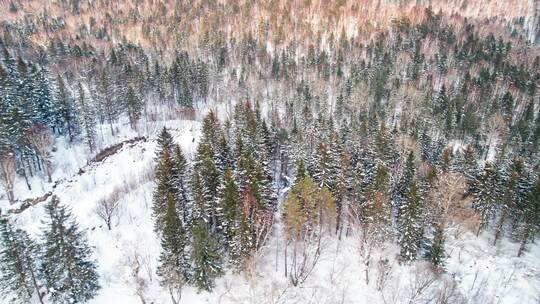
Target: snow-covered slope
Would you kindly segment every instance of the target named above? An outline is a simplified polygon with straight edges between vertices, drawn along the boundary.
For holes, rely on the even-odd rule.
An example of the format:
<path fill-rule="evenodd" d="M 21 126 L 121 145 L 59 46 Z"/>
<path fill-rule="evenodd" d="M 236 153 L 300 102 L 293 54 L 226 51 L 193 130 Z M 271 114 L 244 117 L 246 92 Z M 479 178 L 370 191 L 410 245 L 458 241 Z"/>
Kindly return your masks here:
<path fill-rule="evenodd" d="M 334 235 L 323 238 L 322 254 L 314 264 L 313 270 L 302 285 L 293 286 L 284 274 L 284 242 L 277 229 L 265 246 L 253 259 L 248 269 L 241 273 L 229 272 L 217 281 L 217 286 L 212 293 L 200 292 L 191 287 L 184 288 L 181 303 L 441 303 L 538 303 L 540 292 L 540 245 L 534 243 L 521 259 L 514 256 L 518 245 L 506 239 L 495 247 L 491 245 L 491 235 L 476 236 L 465 229 L 456 229 L 450 233 L 446 250 L 450 255 L 446 265 L 447 273 L 436 276 L 422 261 L 410 266 L 399 265 L 396 259 L 398 248 L 390 244 L 374 249 L 369 266 L 369 282 L 366 282 L 366 264 L 356 235 L 345 236 L 339 241 Z M 25 190 L 24 180 L 18 180 L 17 190 L 19 199 L 39 196 L 50 191 L 68 205 L 87 234 L 96 259 L 102 288 L 92 303 L 170 303 L 168 293 L 160 287 L 156 271 L 156 265 L 160 250 L 159 241 L 154 233 L 151 212 L 155 139 L 156 128 L 146 133 L 147 139 L 124 145 L 119 151 L 99 162 L 87 163 L 85 149 L 80 145 L 70 145 L 60 140 L 55 143 L 58 149 L 54 157 L 56 186 L 42 183 L 36 178 L 32 180 L 32 191 Z M 191 157 L 196 145 L 201 123 L 193 121 L 175 121 L 166 123 L 187 155 Z M 17 225 L 38 237 L 43 226 L 44 201 L 19 213 L 11 215 Z M 114 220 L 111 232 L 95 212 L 98 202 L 115 191 L 121 192 L 121 214 Z M 19 207 L 0 201 L 3 211 Z M 127 139 L 137 135 L 129 132 L 119 138 Z"/>

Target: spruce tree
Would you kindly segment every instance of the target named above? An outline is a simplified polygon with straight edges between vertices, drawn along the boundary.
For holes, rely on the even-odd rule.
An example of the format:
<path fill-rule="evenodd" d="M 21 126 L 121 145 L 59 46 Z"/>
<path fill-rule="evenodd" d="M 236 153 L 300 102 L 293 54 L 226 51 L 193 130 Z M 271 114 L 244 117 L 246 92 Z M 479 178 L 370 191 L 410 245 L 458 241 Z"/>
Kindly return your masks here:
<path fill-rule="evenodd" d="M 207 223 L 199 219 L 193 228 L 193 236 L 191 258 L 193 270 L 193 276 L 192 281 L 199 291 L 211 291 L 215 284 L 215 279 L 223 273 L 222 264 L 221 253 L 219 249 L 219 244 L 216 236 Z"/>
<path fill-rule="evenodd" d="M 38 247 L 25 231 L 19 229 L 15 229 L 7 219 L 0 219 L 0 289 L 8 292 L 13 292 L 21 302 L 28 302 L 36 293 L 41 304 L 43 301 L 43 297 L 40 291 L 41 282 L 38 277 L 38 268 L 37 261 L 39 252 Z"/>
<path fill-rule="evenodd" d="M 115 90 L 113 85 L 108 74 L 107 69 L 104 69 L 100 77 L 97 88 L 100 100 L 101 108 L 103 108 L 106 119 L 109 124 L 112 136 L 114 132 L 113 124 L 117 119 L 119 113 L 119 109 L 114 96 Z"/>
<path fill-rule="evenodd" d="M 519 249 L 517 255 L 518 257 L 522 255 L 526 248 L 527 244 L 533 240 L 540 230 L 540 178 L 537 178 L 536 181 L 531 189 L 528 193 L 526 198 L 523 203 L 520 207 L 519 212 L 522 219 L 520 225 L 518 229 L 518 237 L 520 241 Z"/>
<path fill-rule="evenodd" d="M 177 191 L 174 184 L 173 169 L 173 162 L 167 149 L 163 154 L 156 168 L 156 185 L 153 196 L 152 214 L 154 218 L 154 228 L 156 232 L 161 233 L 162 231 L 167 210 L 167 206 L 169 197 L 176 198 Z"/>
<path fill-rule="evenodd" d="M 81 117 L 81 122 L 84 129 L 85 142 L 89 148 L 90 152 L 94 152 L 96 148 L 96 136 L 95 115 L 94 110 L 88 99 L 85 96 L 85 91 L 82 84 L 80 83 L 78 84 L 79 102 Z"/>
<path fill-rule="evenodd" d="M 417 185 L 416 181 L 412 181 L 408 190 L 404 201 L 400 207 L 399 229 L 400 235 L 399 241 L 401 249 L 400 254 L 401 260 L 407 262 L 415 260 L 417 256 L 420 247 L 423 234 L 423 225 L 421 215 L 421 202 L 420 191 Z"/>
<path fill-rule="evenodd" d="M 230 247 L 230 245 L 238 227 L 239 220 L 242 212 L 240 208 L 241 204 L 240 195 L 231 170 L 227 168 L 223 180 L 222 184 L 220 187 L 219 204 L 223 209 L 223 213 L 222 228 L 228 247 Z"/>
<path fill-rule="evenodd" d="M 411 184 L 413 181 L 416 171 L 415 160 L 415 156 L 413 151 L 409 151 L 404 168 L 400 179 L 396 184 L 392 194 L 394 202 L 397 206 L 398 210 L 398 220 L 401 215 L 401 205 L 407 198 Z"/>
<path fill-rule="evenodd" d="M 132 86 L 128 86 L 125 99 L 125 104 L 131 128 L 134 129 L 138 120 L 140 119 L 143 105 L 143 103 L 135 91 Z"/>
<path fill-rule="evenodd" d="M 174 146 L 174 142 L 172 137 L 170 133 L 167 129 L 166 127 L 163 127 L 160 133 L 157 138 L 156 158 L 158 161 L 161 160 L 165 151 L 168 151 L 169 155 L 172 155 L 173 150 Z"/>
<path fill-rule="evenodd" d="M 55 124 L 61 133 L 67 132 L 68 137 L 70 142 L 72 142 L 77 132 L 77 127 L 78 125 L 76 112 L 73 99 L 69 90 L 62 77 L 58 75 L 57 84 L 58 89 L 57 106 L 57 115 Z"/>
<path fill-rule="evenodd" d="M 167 287 L 174 303 L 178 303 L 180 299 L 181 291 L 184 284 L 188 281 L 190 272 L 189 259 L 186 248 L 187 246 L 187 239 L 186 232 L 177 213 L 173 197 L 170 193 L 167 198 L 167 209 L 164 220 L 164 225 L 161 240 L 162 251 L 159 260 L 159 264 L 157 273 L 161 278 L 162 285 Z"/>
<path fill-rule="evenodd" d="M 475 195 L 473 203 L 473 207 L 480 213 L 481 219 L 477 232 L 478 235 L 481 230 L 485 228 L 489 221 L 493 219 L 498 206 L 499 201 L 502 196 L 501 186 L 499 180 L 499 174 L 495 166 L 490 163 L 486 163 L 483 171 L 477 178 L 474 185 Z"/>
<path fill-rule="evenodd" d="M 184 155 L 179 145 L 176 145 L 174 149 L 173 161 L 172 168 L 172 184 L 175 190 L 178 209 L 180 213 L 180 218 L 184 224 L 188 223 L 191 216 L 190 212 L 191 210 L 191 203 L 188 191 L 188 169 L 186 160 Z"/>
<path fill-rule="evenodd" d="M 51 300 L 55 303 L 75 303 L 86 302 L 95 296 L 100 287 L 98 281 L 99 277 L 96 271 L 96 264 L 91 258 L 92 252 L 83 233 L 68 209 L 60 204 L 59 198 L 54 195 L 46 207 L 46 214 L 48 218 L 47 225 L 43 232 L 43 251 L 41 259 L 41 273 L 46 287 L 49 291 Z"/>
<path fill-rule="evenodd" d="M 521 159 L 515 158 L 505 171 L 503 173 L 504 177 L 502 183 L 503 188 L 502 191 L 503 195 L 502 199 L 498 201 L 498 208 L 499 213 L 495 228 L 495 234 L 493 244 L 494 246 L 504 233 L 504 227 L 513 210 L 515 210 L 515 206 L 519 199 L 520 185 L 520 181 L 523 180 L 523 163 Z"/>
<path fill-rule="evenodd" d="M 436 223 L 435 226 L 433 238 L 427 249 L 425 253 L 425 257 L 432 265 L 434 269 L 439 270 L 443 269 L 444 267 L 445 252 L 444 247 L 445 240 L 444 237 L 444 231 L 442 225 Z"/>
<path fill-rule="evenodd" d="M 201 213 L 208 221 L 213 232 L 220 228 L 221 224 L 220 220 L 221 206 L 217 206 L 216 203 L 218 200 L 218 189 L 220 182 L 220 174 L 216 166 L 214 158 L 215 154 L 211 144 L 207 143 L 201 143 L 198 147 L 194 166 L 194 170 L 198 172 L 200 179 L 200 190 L 202 195 L 199 207 L 201 208 Z"/>

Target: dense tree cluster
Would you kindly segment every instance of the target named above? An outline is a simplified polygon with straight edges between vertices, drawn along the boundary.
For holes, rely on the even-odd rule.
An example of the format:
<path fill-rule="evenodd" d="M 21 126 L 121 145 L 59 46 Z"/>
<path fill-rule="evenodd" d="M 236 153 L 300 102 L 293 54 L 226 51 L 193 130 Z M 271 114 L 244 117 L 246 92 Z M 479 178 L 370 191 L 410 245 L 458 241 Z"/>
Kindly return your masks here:
<path fill-rule="evenodd" d="M 216 277 L 223 273 L 222 267 L 226 263 L 238 266 L 242 266 L 242 260 L 262 245 L 271 227 L 273 214 L 276 203 L 276 196 L 269 162 L 274 152 L 265 122 L 251 105 L 247 103 L 236 106 L 234 122 L 229 134 L 225 133 L 214 112 L 210 112 L 203 120 L 202 134 L 192 166 L 188 166 L 181 148 L 173 142 L 172 136 L 165 127 L 158 137 L 156 180 L 157 184 L 154 194 L 153 215 L 156 223 L 155 230 L 161 236 L 163 249 L 159 271 L 164 284 L 177 290 L 185 283 L 192 283 L 201 290 L 211 290 Z"/>
<path fill-rule="evenodd" d="M 35 296 L 44 304 L 44 298 L 53 303 L 76 303 L 85 302 L 94 297 L 99 289 L 98 276 L 95 262 L 91 256 L 92 252 L 84 234 L 67 208 L 61 205 L 57 197 L 53 196 L 49 203 L 45 206 L 47 217 L 46 226 L 43 230 L 41 242 L 37 243 L 24 230 L 18 229 L 7 219 L 0 219 L 0 267 L 2 271 L 1 286 L 4 291 L 13 291 L 17 298 L 13 299 L 16 303 L 28 301 Z"/>
<path fill-rule="evenodd" d="M 446 232 L 453 223 L 473 223 L 477 233 L 492 236 L 494 245 L 505 236 L 519 242 L 519 256 L 538 235 L 540 223 L 540 113 L 539 109 L 540 59 L 538 47 L 525 41 L 526 30 L 520 20 L 500 21 L 495 18 L 458 18 L 420 5 L 377 28 L 370 20 L 360 20 L 358 29 L 346 30 L 341 11 L 355 15 L 361 10 L 354 0 L 328 4 L 303 0 L 294 7 L 282 1 L 254 1 L 240 5 L 235 1 L 164 2 L 151 0 L 145 13 L 127 3 L 123 6 L 101 1 L 58 1 L 21 19 L 19 12 L 29 8 L 20 1 L 11 1 L 8 19 L 0 25 L 0 180 L 10 201 L 16 201 L 15 178 L 29 178 L 43 170 L 51 181 L 51 145 L 58 137 L 85 144 L 92 154 L 100 148 L 99 133 L 108 128 L 113 137 L 123 124 L 139 131 L 154 122 L 198 118 L 200 109 L 213 108 L 202 120 L 202 133 L 193 156 L 187 156 L 165 127 L 157 137 L 155 181 L 152 214 L 162 247 L 157 273 L 177 303 L 182 286 L 189 283 L 202 290 L 211 290 L 216 279 L 230 266 L 240 269 L 253 252 L 260 249 L 274 226 L 284 227 L 287 246 L 293 246 L 293 254 L 321 239 L 323 234 L 335 234 L 341 238 L 361 229 L 363 246 L 388 242 L 399 244 L 402 264 L 425 257 L 437 270 L 444 270 Z M 5 253 L 7 267 L 19 268 L 22 274 L 5 278 L 22 297 L 45 285 L 53 299 L 83 301 L 93 295 L 96 286 L 76 284 L 52 270 L 33 278 L 38 259 L 19 258 L 12 252 L 35 252 L 35 246 L 23 232 L 5 225 L 7 248 L 19 248 Z M 78 240 L 80 235 L 64 209 L 47 212 Z M 47 260 L 65 267 L 91 267 L 87 264 L 67 265 L 53 245 L 49 243 Z M 306 17 L 318 4 L 320 27 L 290 17 L 290 11 Z M 88 248 L 74 241 L 73 255 L 88 262 Z M 288 274 L 295 285 L 302 282 L 301 269 L 291 268 Z M 105 17 L 85 17 L 104 8 Z M 94 277 L 91 270 L 81 281 Z M 58 238 L 56 231 L 50 231 L 50 238 Z"/>

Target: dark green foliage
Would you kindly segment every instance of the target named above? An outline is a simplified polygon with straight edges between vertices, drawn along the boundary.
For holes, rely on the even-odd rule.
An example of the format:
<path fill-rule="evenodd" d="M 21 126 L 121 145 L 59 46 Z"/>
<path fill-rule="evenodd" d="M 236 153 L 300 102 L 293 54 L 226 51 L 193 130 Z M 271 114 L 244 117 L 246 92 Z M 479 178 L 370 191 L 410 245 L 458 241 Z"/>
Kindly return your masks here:
<path fill-rule="evenodd" d="M 58 75 L 57 84 L 58 88 L 57 109 L 57 113 L 55 123 L 55 125 L 59 132 L 63 133 L 67 133 L 69 140 L 72 141 L 78 130 L 78 125 L 77 114 L 73 99 L 62 77 Z"/>
<path fill-rule="evenodd" d="M 163 128 L 158 136 L 157 141 L 156 155 L 156 159 L 159 161 L 163 156 L 164 152 L 167 151 L 171 156 L 173 151 L 174 145 L 173 139 L 170 133 L 165 126 Z"/>
<path fill-rule="evenodd" d="M 436 224 L 435 226 L 433 238 L 426 251 L 424 256 L 432 265 L 436 270 L 444 269 L 444 264 L 445 266 L 444 260 L 446 256 L 444 245 L 445 244 L 444 233 L 443 227 L 439 224 Z"/>
<path fill-rule="evenodd" d="M 211 230 L 209 225 L 202 220 L 198 220 L 193 228 L 193 235 L 191 259 L 193 270 L 193 276 L 192 280 L 194 285 L 201 291 L 211 291 L 215 284 L 215 279 L 223 273 L 221 253 L 219 249 L 219 244 L 216 235 Z"/>
<path fill-rule="evenodd" d="M 167 198 L 167 208 L 164 219 L 164 225 L 162 233 L 161 242 L 162 251 L 159 260 L 159 264 L 157 273 L 161 278 L 163 285 L 171 289 L 181 289 L 184 284 L 188 281 L 190 273 L 189 257 L 187 251 L 188 241 L 185 230 L 177 213 L 173 197 L 169 194 Z"/>
<path fill-rule="evenodd" d="M 38 247 L 25 231 L 19 229 L 15 229 L 7 219 L 0 219 L 0 278 L 0 289 L 6 292 L 12 292 L 21 301 L 28 302 L 36 293 L 41 302 L 42 296 L 39 291 L 41 284 L 38 278 L 38 267 L 37 260 L 39 256 L 39 252 Z"/>
<path fill-rule="evenodd" d="M 81 124 L 84 131 L 85 142 L 89 148 L 90 152 L 94 152 L 96 148 L 96 128 L 95 113 L 93 107 L 87 98 L 86 99 L 85 90 L 80 82 L 78 85 L 79 108 L 81 113 Z"/>
<path fill-rule="evenodd" d="M 153 194 L 152 214 L 155 220 L 155 231 L 161 234 L 164 222 L 168 206 L 168 200 L 171 199 L 175 200 L 177 197 L 177 188 L 175 188 L 173 172 L 173 161 L 168 151 L 166 149 L 157 165 L 155 174 L 156 178 L 156 187 Z"/>
<path fill-rule="evenodd" d="M 404 201 L 400 207 L 399 227 L 400 233 L 399 243 L 401 247 L 400 254 L 401 260 L 407 262 L 415 260 L 419 251 L 423 234 L 423 224 L 421 214 L 422 210 L 420 192 L 415 181 L 412 181 L 408 190 Z"/>
<path fill-rule="evenodd" d="M 41 274 L 47 288 L 50 293 L 50 299 L 55 303 L 71 303 L 86 302 L 95 296 L 100 287 L 98 282 L 99 278 L 96 269 L 96 265 L 91 256 L 92 252 L 87 242 L 85 235 L 80 229 L 74 218 L 68 210 L 64 206 L 60 205 L 59 199 L 54 195 L 46 207 L 47 222 L 43 232 L 43 242 L 41 262 Z"/>
<path fill-rule="evenodd" d="M 181 149 L 179 145 L 176 145 L 174 149 L 172 169 L 172 184 L 174 188 L 175 192 L 175 198 L 177 202 L 177 206 L 180 213 L 180 217 L 183 223 L 185 224 L 189 222 L 191 216 L 190 211 L 191 207 L 191 200 L 189 196 L 188 188 L 188 169 L 186 160 Z"/>
<path fill-rule="evenodd" d="M 537 178 L 535 183 L 528 193 L 525 200 L 520 205 L 518 210 L 520 215 L 521 221 L 518 229 L 520 244 L 519 250 L 517 255 L 521 256 L 525 249 L 527 244 L 533 240 L 540 230 L 540 178 Z"/>
<path fill-rule="evenodd" d="M 481 222 L 479 226 L 478 231 L 485 229 L 487 224 L 492 220 L 498 207 L 502 193 L 499 174 L 496 167 L 490 163 L 486 163 L 483 171 L 476 179 L 474 185 L 475 197 L 473 202 L 473 206 L 480 214 L 481 218 Z"/>
<path fill-rule="evenodd" d="M 133 87 L 129 86 L 126 93 L 125 105 L 126 107 L 129 120 L 131 127 L 134 128 L 138 120 L 140 119 L 143 105 L 142 101 L 133 88 Z"/>

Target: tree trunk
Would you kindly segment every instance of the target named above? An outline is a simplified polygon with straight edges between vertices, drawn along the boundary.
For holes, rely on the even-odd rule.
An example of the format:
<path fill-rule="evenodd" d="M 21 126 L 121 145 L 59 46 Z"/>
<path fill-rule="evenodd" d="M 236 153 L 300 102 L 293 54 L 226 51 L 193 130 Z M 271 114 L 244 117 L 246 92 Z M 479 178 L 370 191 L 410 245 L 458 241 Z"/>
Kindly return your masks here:
<path fill-rule="evenodd" d="M 522 254 L 525 249 L 526 245 L 529 236 L 529 232 L 527 229 L 524 234 L 522 239 L 520 245 L 517 255 L 517 257 L 521 257 Z"/>
<path fill-rule="evenodd" d="M 503 211 L 499 220 L 497 223 L 495 231 L 494 242 L 493 240 L 493 245 L 494 247 L 501 236 L 502 232 L 502 228 L 504 224 L 504 222 L 506 218 L 506 211 Z"/>
<path fill-rule="evenodd" d="M 179 304 L 180 298 L 181 297 L 179 294 L 179 298 L 177 299 L 175 299 L 173 289 L 172 287 L 169 287 L 169 291 L 171 298 L 173 304 Z M 180 294 L 180 292 L 178 293 Z"/>
<path fill-rule="evenodd" d="M 39 300 L 41 304 L 44 304 L 43 300 L 43 296 L 40 292 L 39 287 L 37 283 L 37 281 L 33 270 L 31 270 L 31 274 L 32 282 L 37 293 L 38 297 Z"/>
<path fill-rule="evenodd" d="M 25 170 L 24 168 L 25 167 L 21 168 L 20 172 L 23 177 L 24 177 L 26 185 L 27 185 L 28 190 L 32 190 Z"/>

